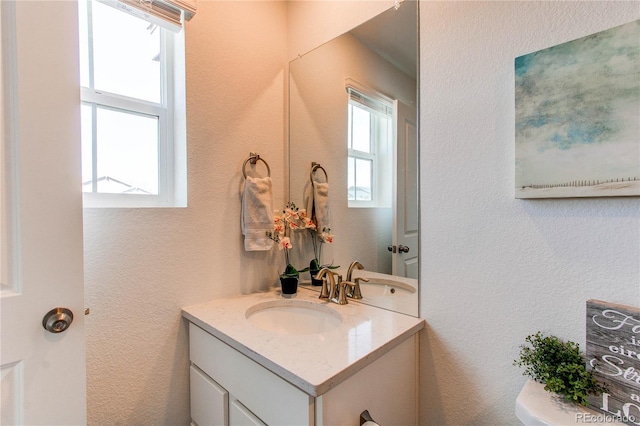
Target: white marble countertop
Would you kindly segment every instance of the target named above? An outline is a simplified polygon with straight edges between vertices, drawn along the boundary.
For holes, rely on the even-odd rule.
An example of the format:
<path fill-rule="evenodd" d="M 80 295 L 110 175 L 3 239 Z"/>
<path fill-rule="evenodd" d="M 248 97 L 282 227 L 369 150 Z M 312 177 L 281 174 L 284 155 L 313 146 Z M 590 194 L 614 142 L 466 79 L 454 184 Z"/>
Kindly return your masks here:
<path fill-rule="evenodd" d="M 312 396 L 319 396 L 377 359 L 425 327 L 424 320 L 351 301 L 345 306 L 318 299 L 318 293 L 301 287 L 293 299 L 284 299 L 278 292 L 257 293 L 212 301 L 183 308 L 183 317 Z M 307 301 L 324 304 L 340 313 L 342 320 L 341 324 L 327 332 L 314 334 L 283 334 L 264 330 L 252 324 L 245 316 L 247 309 L 256 304 L 277 299 L 282 300 Z"/>

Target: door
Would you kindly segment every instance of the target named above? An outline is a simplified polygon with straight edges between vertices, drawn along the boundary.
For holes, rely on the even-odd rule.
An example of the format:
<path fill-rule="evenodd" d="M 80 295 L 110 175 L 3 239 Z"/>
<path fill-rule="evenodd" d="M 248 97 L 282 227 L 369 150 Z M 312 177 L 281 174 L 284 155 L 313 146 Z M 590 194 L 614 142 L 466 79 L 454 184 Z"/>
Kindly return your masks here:
<path fill-rule="evenodd" d="M 412 278 L 418 279 L 418 154 L 416 116 L 416 109 L 396 100 L 394 104 L 394 138 L 396 142 L 396 187 L 394 217 L 393 241 L 397 248 L 397 252 L 392 255 L 392 274 Z"/>
<path fill-rule="evenodd" d="M 0 424 L 86 424 L 84 333 L 81 175 L 80 166 L 80 122 L 77 19 L 77 3 L 70 1 L 0 1 L 2 105 L 0 182 L 2 191 L 0 214 L 1 231 L 0 344 Z M 42 324 L 44 315 L 54 307 L 68 308 L 74 315 L 73 321 L 67 330 L 59 333 L 47 332 Z"/>

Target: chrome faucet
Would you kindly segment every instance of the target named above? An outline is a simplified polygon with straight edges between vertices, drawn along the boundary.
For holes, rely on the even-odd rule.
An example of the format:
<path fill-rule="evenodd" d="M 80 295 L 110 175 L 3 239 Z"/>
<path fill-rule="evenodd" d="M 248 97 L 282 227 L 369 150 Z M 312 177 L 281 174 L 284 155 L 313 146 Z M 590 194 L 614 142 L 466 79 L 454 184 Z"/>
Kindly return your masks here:
<path fill-rule="evenodd" d="M 345 284 L 346 290 L 346 295 L 354 299 L 363 299 L 360 286 L 360 282 L 368 282 L 369 279 L 362 277 L 355 278 L 355 281 L 352 277 L 353 271 L 356 267 L 361 270 L 365 267 L 358 261 L 353 261 L 350 265 L 347 272 L 347 279 Z"/>
<path fill-rule="evenodd" d="M 346 296 L 346 282 L 342 282 L 342 275 L 333 272 L 324 266 L 317 274 L 314 278 L 319 280 L 322 279 L 322 287 L 319 298 L 327 298 L 332 302 L 343 305 L 348 303 Z"/>

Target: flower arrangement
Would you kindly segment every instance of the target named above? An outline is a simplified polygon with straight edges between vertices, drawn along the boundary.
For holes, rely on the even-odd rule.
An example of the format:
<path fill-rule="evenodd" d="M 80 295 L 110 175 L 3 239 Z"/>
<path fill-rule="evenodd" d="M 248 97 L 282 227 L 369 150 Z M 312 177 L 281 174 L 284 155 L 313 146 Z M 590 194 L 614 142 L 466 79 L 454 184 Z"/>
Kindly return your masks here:
<path fill-rule="evenodd" d="M 288 202 L 281 215 L 274 216 L 274 226 L 272 231 L 267 231 L 267 237 L 277 243 L 280 250 L 284 250 L 286 267 L 284 272 L 280 277 L 299 277 L 299 271 L 290 263 L 289 250 L 293 247 L 290 238 L 290 230 L 294 230 L 315 228 L 315 224 L 308 218 L 304 209 L 299 209 L 293 202 Z"/>
<path fill-rule="evenodd" d="M 323 227 L 321 231 L 317 230 L 315 225 L 312 221 L 313 227 L 308 227 L 308 230 L 311 235 L 311 239 L 313 247 L 314 257 L 320 263 L 323 243 L 332 243 L 334 236 L 330 233 L 331 229 L 327 227 Z"/>
<path fill-rule="evenodd" d="M 308 215 L 305 209 L 300 209 L 292 202 L 288 202 L 281 215 L 275 215 L 273 230 L 266 232 L 267 237 L 277 243 L 279 249 L 284 251 L 286 266 L 284 272 L 280 274 L 281 281 L 293 279 L 298 280 L 300 272 L 311 271 L 312 284 L 319 285 L 314 278 L 313 278 L 322 267 L 319 260 L 321 256 L 322 246 L 325 243 L 332 243 L 334 237 L 330 232 L 330 228 L 324 227 L 319 231 L 315 223 Z M 291 231 L 303 230 L 305 229 L 310 233 L 314 254 L 314 258 L 310 263 L 309 267 L 299 270 L 294 267 L 290 261 L 289 250 L 293 248 L 291 240 Z M 323 265 L 332 269 L 338 268 L 340 266 Z"/>
<path fill-rule="evenodd" d="M 318 230 L 316 225 L 310 218 L 308 223 L 305 227 L 309 232 L 313 247 L 314 257 L 310 262 L 309 267 L 303 271 L 310 271 L 311 283 L 316 286 L 322 285 L 322 281 L 315 278 L 318 272 L 324 267 L 335 269 L 340 266 L 325 265 L 321 265 L 322 247 L 324 243 L 332 243 L 334 236 L 330 233 L 331 229 L 325 226 L 320 230 Z"/>
<path fill-rule="evenodd" d="M 314 258 L 311 260 L 309 268 L 312 272 L 312 280 L 314 275 L 323 267 L 321 264 L 322 247 L 324 243 L 333 243 L 334 236 L 330 233 L 330 228 L 324 226 L 320 232 L 314 224 L 313 227 L 309 227 L 307 228 L 310 234 L 314 253 Z M 336 266 L 323 265 L 334 269 L 338 267 Z"/>

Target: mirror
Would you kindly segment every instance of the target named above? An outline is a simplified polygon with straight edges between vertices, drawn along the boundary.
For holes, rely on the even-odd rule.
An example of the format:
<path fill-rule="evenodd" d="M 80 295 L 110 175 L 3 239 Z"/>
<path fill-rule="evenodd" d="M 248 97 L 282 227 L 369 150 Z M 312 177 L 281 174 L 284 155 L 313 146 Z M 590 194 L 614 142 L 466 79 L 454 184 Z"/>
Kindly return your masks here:
<path fill-rule="evenodd" d="M 397 8 L 391 8 L 348 32 L 293 60 L 290 64 L 289 179 L 289 198 L 299 207 L 305 207 L 314 189 L 311 179 L 319 183 L 328 183 L 330 226 L 335 241 L 331 244 L 322 244 L 321 264 L 339 265 L 344 279 L 350 262 L 356 259 L 364 266 L 364 270 L 356 270 L 353 275 L 369 278 L 369 283 L 362 283 L 363 302 L 418 317 L 418 137 L 417 120 L 418 90 L 417 48 L 418 2 L 406 0 Z M 314 256 L 310 233 L 299 232 L 301 243 L 294 247 L 295 266 L 306 267 Z M 301 285 L 310 284 L 309 273 L 301 274 Z"/>

